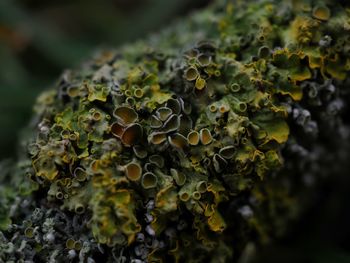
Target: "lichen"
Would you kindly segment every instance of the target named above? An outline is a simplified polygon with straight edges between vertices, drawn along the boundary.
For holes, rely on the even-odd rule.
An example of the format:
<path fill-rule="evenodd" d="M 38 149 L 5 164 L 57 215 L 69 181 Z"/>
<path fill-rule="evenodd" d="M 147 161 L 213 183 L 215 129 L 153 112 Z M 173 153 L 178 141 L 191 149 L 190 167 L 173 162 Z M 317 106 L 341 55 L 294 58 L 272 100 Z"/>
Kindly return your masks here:
<path fill-rule="evenodd" d="M 296 1 L 261 1 L 223 5 L 221 1 L 146 41 L 105 53 L 99 53 L 79 69 L 65 72 L 59 80 L 55 88 L 40 96 L 35 107 L 37 125 L 33 136 L 27 144 L 30 163 L 25 165 L 28 177 L 38 186 L 38 197 L 47 201 L 39 208 L 48 220 L 62 214 L 67 225 L 64 234 L 60 233 L 59 240 L 68 243 L 46 248 L 36 231 L 41 231 L 44 216 L 31 221 L 29 230 L 16 229 L 23 235 L 26 249 L 33 248 L 42 260 L 51 257 L 53 262 L 68 260 L 84 262 L 85 258 L 76 254 L 93 240 L 88 249 L 90 262 L 100 252 L 111 262 L 222 262 L 231 262 L 238 259 L 249 242 L 264 243 L 282 231 L 287 223 L 298 215 L 303 206 L 297 202 L 300 195 L 290 189 L 297 181 L 293 173 L 304 173 L 297 163 L 315 162 L 321 158 L 319 154 L 313 159 L 300 160 L 309 135 L 315 143 L 329 133 L 336 134 L 342 123 L 338 116 L 342 91 L 349 81 L 350 61 L 350 39 L 339 40 L 349 34 L 349 14 L 344 5 L 323 1 L 301 7 Z M 17 258 L 34 260 L 34 252 L 16 253 L 0 246 L 0 259 L 7 260 Z M 86 219 L 82 230 L 70 232 L 71 221 Z M 44 232 L 46 236 L 58 232 L 58 219 L 53 219 L 53 225 Z M 323 125 L 330 119 L 338 119 L 327 126 L 328 131 L 323 131 Z M 72 245 L 76 240 L 83 240 L 83 247 Z M 7 238 L 0 236 L 5 244 L 13 244 Z M 0 217 L 0 227 L 9 221 Z M 279 214 L 279 209 L 285 210 L 285 214 Z M 34 206 L 41 202 L 32 200 Z"/>

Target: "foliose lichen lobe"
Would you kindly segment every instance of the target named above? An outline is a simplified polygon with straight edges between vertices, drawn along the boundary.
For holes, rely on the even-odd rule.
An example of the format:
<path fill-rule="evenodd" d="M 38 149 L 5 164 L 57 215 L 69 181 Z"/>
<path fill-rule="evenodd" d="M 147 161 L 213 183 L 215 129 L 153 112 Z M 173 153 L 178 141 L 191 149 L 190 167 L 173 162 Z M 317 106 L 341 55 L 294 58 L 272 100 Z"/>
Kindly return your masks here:
<path fill-rule="evenodd" d="M 350 24 L 349 7 L 332 1 L 259 1 L 255 3 L 215 4 L 209 8 L 151 38 L 117 50 L 101 51 L 79 69 L 66 71 L 53 89 L 42 94 L 36 103 L 37 128 L 35 136 L 27 145 L 30 162 L 27 166 L 28 176 L 37 186 L 48 203 L 59 208 L 57 213 L 67 213 L 78 218 L 87 217 L 86 227 L 97 244 L 105 245 L 136 262 L 196 262 L 202 262 L 209 258 L 214 262 L 225 262 L 240 255 L 246 244 L 251 241 L 263 243 L 273 236 L 271 228 L 277 227 L 274 232 L 282 231 L 285 222 L 297 215 L 298 205 L 285 184 L 295 184 L 289 170 L 299 171 L 290 155 L 303 156 L 305 149 L 304 136 L 315 142 L 340 127 L 341 121 L 337 116 L 343 104 L 341 96 L 349 82 L 350 60 Z M 79 251 L 68 239 L 63 253 L 72 260 L 83 260 L 70 251 Z M 282 217 L 269 221 L 269 216 L 281 216 L 273 209 L 274 205 L 288 211 Z M 26 233 L 29 240 L 35 238 L 30 228 Z M 325 122 L 329 122 L 328 131 L 323 130 Z M 275 175 L 284 179 L 274 181 Z M 270 206 L 270 211 L 266 211 L 265 206 Z"/>

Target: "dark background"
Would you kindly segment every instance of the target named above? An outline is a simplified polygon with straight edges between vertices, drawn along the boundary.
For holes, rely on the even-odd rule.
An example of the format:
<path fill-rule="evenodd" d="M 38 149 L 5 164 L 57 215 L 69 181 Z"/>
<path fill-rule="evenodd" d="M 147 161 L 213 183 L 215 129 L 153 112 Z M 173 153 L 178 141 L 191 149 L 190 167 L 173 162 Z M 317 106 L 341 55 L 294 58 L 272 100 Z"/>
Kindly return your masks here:
<path fill-rule="evenodd" d="M 0 0 L 0 158 L 15 157 L 16 142 L 19 131 L 25 127 L 29 120 L 32 113 L 32 106 L 37 95 L 43 90 L 53 84 L 64 69 L 75 67 L 100 47 L 116 47 L 121 44 L 134 41 L 169 25 L 178 18 L 183 16 L 209 4 L 210 0 L 47 0 Z M 263 254 L 258 257 L 258 262 L 329 263 L 350 263 L 350 226 L 350 208 L 349 169 L 345 169 L 343 174 L 331 175 L 329 180 L 322 190 L 317 203 L 300 222 L 291 227 L 290 234 L 278 243 L 266 248 Z"/>

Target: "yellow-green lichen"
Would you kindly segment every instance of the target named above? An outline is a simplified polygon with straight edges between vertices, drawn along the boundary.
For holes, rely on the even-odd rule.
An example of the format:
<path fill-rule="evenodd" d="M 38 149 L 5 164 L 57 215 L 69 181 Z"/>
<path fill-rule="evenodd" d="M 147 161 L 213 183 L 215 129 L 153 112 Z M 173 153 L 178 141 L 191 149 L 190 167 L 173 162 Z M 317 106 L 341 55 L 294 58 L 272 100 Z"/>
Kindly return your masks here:
<path fill-rule="evenodd" d="M 274 174 L 284 168 L 285 161 L 283 151 L 287 144 L 293 144 L 301 126 L 316 130 L 315 123 L 310 120 L 310 112 L 302 107 L 309 107 L 317 114 L 319 104 L 333 92 L 329 80 L 339 84 L 349 79 L 350 40 L 341 38 L 350 33 L 346 22 L 349 17 L 340 4 L 321 1 L 316 5 L 302 5 L 296 1 L 262 1 L 255 3 L 228 3 L 225 9 L 220 1 L 203 12 L 150 40 L 114 51 L 99 53 L 81 72 L 77 70 L 58 84 L 55 91 L 49 91 L 40 96 L 35 107 L 38 118 L 38 131 L 29 148 L 30 161 L 42 194 L 46 192 L 49 201 L 79 216 L 90 216 L 88 227 L 98 243 L 112 247 L 135 248 L 140 234 L 147 236 L 149 240 L 167 240 L 163 245 L 149 245 L 144 260 L 151 262 L 167 262 L 169 257 L 178 262 L 190 262 L 195 259 L 205 263 L 205 255 L 216 254 L 215 247 L 225 252 L 216 263 L 228 261 L 235 249 L 242 249 L 253 233 L 240 233 L 245 227 L 263 240 L 268 240 L 269 232 L 262 217 L 254 216 L 254 211 L 264 213 L 259 204 L 279 199 L 284 206 L 295 205 L 281 189 L 269 183 Z M 74 239 L 66 242 L 68 250 L 75 248 Z M 234 228 L 237 221 L 242 227 L 235 236 Z M 33 229 L 27 228 L 26 235 L 31 238 Z M 329 106 L 328 111 L 337 110 Z"/>

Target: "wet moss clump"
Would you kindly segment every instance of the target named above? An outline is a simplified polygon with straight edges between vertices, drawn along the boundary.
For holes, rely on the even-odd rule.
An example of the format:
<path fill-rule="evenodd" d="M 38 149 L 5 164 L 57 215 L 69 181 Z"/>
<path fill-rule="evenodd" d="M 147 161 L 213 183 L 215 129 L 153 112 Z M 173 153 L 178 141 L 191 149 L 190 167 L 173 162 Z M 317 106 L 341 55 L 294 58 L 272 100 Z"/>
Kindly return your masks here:
<path fill-rule="evenodd" d="M 285 234 L 289 226 L 306 208 L 323 177 L 332 171 L 335 161 L 344 158 L 342 145 L 349 139 L 349 130 L 341 118 L 341 112 L 348 101 L 350 61 L 350 7 L 330 1 L 263 1 L 216 2 L 210 7 L 150 38 L 119 49 L 101 51 L 78 69 L 64 72 L 54 87 L 38 97 L 30 134 L 21 142 L 26 148 L 17 164 L 11 168 L 5 184 L 0 207 L 0 228 L 0 260 L 7 262 L 25 260 L 33 262 L 233 262 L 252 253 L 252 247 L 258 247 Z"/>

